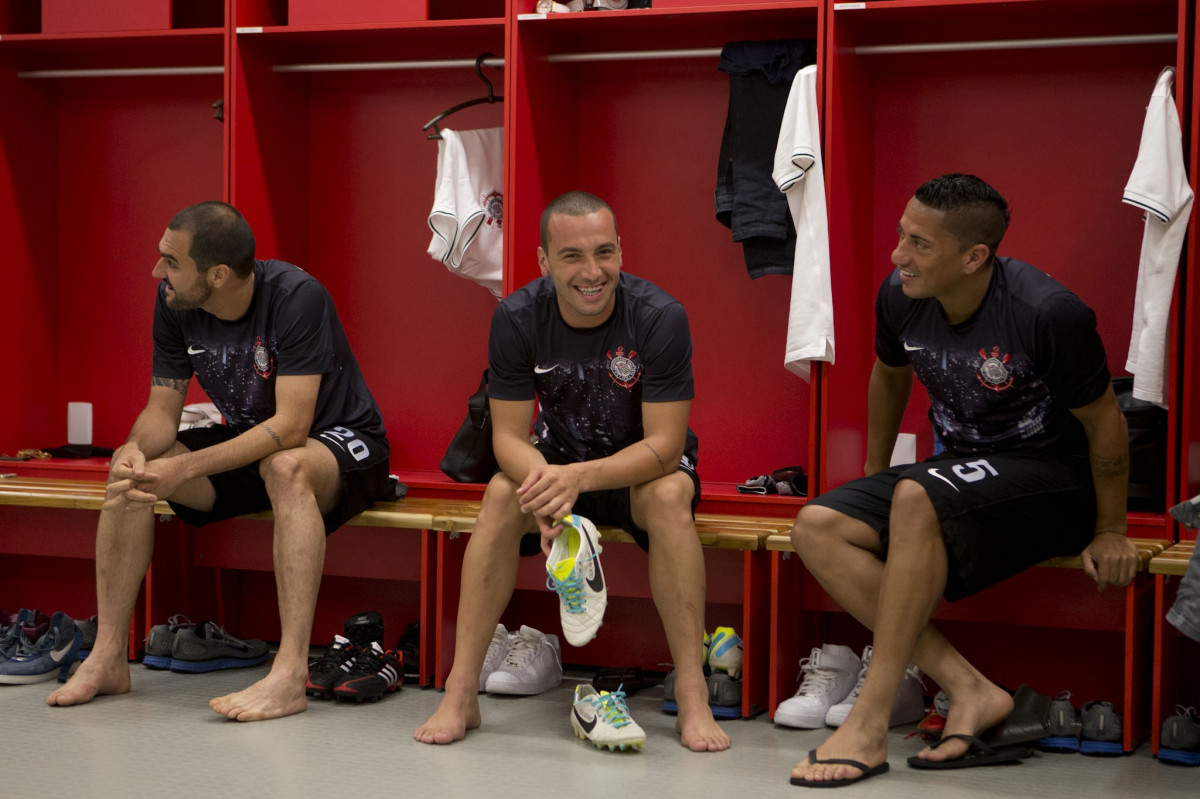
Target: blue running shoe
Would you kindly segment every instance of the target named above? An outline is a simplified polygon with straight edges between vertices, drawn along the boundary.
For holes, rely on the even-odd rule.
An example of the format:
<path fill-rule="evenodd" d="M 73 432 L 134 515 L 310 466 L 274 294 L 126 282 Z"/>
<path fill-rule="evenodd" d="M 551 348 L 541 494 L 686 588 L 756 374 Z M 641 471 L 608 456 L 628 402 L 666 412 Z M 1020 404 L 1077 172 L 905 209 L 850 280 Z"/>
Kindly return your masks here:
<path fill-rule="evenodd" d="M 173 646 L 177 633 L 182 629 L 191 629 L 197 626 L 182 614 L 176 614 L 169 619 L 167 624 L 161 624 L 152 626 L 145 641 L 143 663 L 147 668 L 163 670 L 169 670 L 171 666 Z"/>
<path fill-rule="evenodd" d="M 1046 725 L 1049 734 L 1037 742 L 1036 748 L 1042 751 L 1067 753 L 1080 751 L 1078 714 L 1070 701 L 1070 691 L 1061 691 L 1051 700 L 1047 714 Z"/>
<path fill-rule="evenodd" d="M 60 681 L 65 681 L 77 662 L 82 633 L 71 618 L 61 611 L 55 613 L 46 627 L 34 640 L 28 631 L 41 629 L 41 625 L 22 628 L 23 634 L 17 643 L 13 654 L 0 664 L 0 684 L 29 684 L 54 679 L 56 672 Z"/>
<path fill-rule="evenodd" d="M 1111 702 L 1092 701 L 1086 703 L 1081 710 L 1082 728 L 1079 750 L 1082 754 L 1096 756 L 1115 756 L 1124 754 L 1123 745 L 1123 721 Z"/>
<path fill-rule="evenodd" d="M 34 610 L 22 609 L 16 614 L 0 611 L 0 663 L 11 657 L 22 638 L 24 628 L 28 626 L 35 626 L 35 618 L 40 612 Z M 41 621 L 48 626 L 49 618 L 40 613 L 44 617 Z"/>
<path fill-rule="evenodd" d="M 206 622 L 191 629 L 180 629 L 175 636 L 172 652 L 171 670 L 177 672 L 199 673 L 225 669 L 250 667 L 264 663 L 269 653 L 267 642 L 260 640 L 242 640 L 228 633 L 215 623 Z"/>
<path fill-rule="evenodd" d="M 1169 718 L 1162 725 L 1160 739 L 1160 749 L 1158 755 L 1159 761 L 1189 766 L 1200 766 L 1200 718 L 1194 708 L 1176 705 L 1176 715 Z"/>

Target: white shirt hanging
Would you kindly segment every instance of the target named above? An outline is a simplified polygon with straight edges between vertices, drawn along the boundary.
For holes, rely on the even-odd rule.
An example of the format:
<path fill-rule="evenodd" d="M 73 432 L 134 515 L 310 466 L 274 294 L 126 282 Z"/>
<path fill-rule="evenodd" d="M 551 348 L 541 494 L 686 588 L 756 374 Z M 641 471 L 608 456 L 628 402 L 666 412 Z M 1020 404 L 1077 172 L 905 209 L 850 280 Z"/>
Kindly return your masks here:
<path fill-rule="evenodd" d="M 458 131 L 442 128 L 440 132 L 435 198 L 428 220 L 433 235 L 427 250 L 432 257 L 444 264 L 450 271 L 479 283 L 489 289 L 496 298 L 501 297 L 503 198 L 503 128 Z"/>

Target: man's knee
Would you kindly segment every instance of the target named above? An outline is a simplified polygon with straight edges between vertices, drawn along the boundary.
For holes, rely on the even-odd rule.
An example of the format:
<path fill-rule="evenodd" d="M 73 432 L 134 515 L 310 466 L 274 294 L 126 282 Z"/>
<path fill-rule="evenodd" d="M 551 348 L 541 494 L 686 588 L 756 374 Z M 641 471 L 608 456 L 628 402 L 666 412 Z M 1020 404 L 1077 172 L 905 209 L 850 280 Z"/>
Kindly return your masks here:
<path fill-rule="evenodd" d="M 674 473 L 631 488 L 630 499 L 634 522 L 653 535 L 660 529 L 671 530 L 689 526 L 692 521 L 692 502 L 695 490 L 690 478 L 682 472 Z"/>
<path fill-rule="evenodd" d="M 903 544 L 918 537 L 941 537 L 940 522 L 929 495 L 921 484 L 911 479 L 901 479 L 896 483 L 893 493 L 889 528 L 891 545 Z"/>
<path fill-rule="evenodd" d="M 521 512 L 516 490 L 519 486 L 502 472 L 497 472 L 488 483 L 482 499 L 477 523 L 473 535 L 522 535 L 533 522 L 532 518 Z"/>
<path fill-rule="evenodd" d="M 259 463 L 259 471 L 269 495 L 273 497 L 280 494 L 302 490 L 312 491 L 312 489 L 305 465 L 297 450 L 286 450 L 272 454 Z"/>
<path fill-rule="evenodd" d="M 827 549 L 827 544 L 836 538 L 840 537 L 838 531 L 839 521 L 845 518 L 842 513 L 826 507 L 814 505 L 802 507 L 792 527 L 791 540 L 793 549 L 806 561 Z"/>

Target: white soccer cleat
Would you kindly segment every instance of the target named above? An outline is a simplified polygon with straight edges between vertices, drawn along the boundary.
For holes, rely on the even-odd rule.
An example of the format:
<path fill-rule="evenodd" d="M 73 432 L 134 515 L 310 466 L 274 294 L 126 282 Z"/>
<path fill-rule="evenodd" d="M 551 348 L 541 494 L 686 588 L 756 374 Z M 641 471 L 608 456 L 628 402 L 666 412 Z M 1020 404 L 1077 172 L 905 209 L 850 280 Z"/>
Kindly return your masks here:
<path fill-rule="evenodd" d="M 560 615 L 564 636 L 571 645 L 578 647 L 585 645 L 594 638 L 602 622 L 607 600 L 605 581 L 598 556 L 602 551 L 595 526 L 588 520 L 577 515 L 570 515 L 561 520 L 562 532 L 554 541 L 547 561 L 547 587 L 557 592 L 560 600 Z"/>
<path fill-rule="evenodd" d="M 614 692 L 598 691 L 588 683 L 576 685 L 571 720 L 575 733 L 581 739 L 590 740 L 596 748 L 606 747 L 610 750 L 640 749 L 645 744 L 645 732 L 629 715 L 624 693 L 621 689 Z"/>

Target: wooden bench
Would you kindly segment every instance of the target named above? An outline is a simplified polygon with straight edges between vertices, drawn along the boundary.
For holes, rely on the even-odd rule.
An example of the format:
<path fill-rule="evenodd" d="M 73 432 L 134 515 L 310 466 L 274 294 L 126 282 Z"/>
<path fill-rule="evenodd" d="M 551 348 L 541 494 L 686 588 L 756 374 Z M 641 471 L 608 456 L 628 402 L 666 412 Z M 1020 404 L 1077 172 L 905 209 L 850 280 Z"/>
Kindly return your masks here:
<path fill-rule="evenodd" d="M 1164 716 L 1177 701 L 1180 672 L 1179 644 L 1182 636 L 1164 619 L 1174 593 L 1169 586 L 1185 574 L 1195 551 L 1196 540 L 1177 542 L 1152 558 L 1148 570 L 1154 577 L 1153 687 L 1151 705 L 1151 730 L 1152 754 L 1159 754 L 1161 727 Z"/>
<path fill-rule="evenodd" d="M 455 623 L 464 541 L 458 540 L 462 534 L 473 532 L 481 503 L 474 498 L 410 496 L 391 502 L 380 502 L 349 520 L 347 525 L 423 531 L 421 576 L 422 682 L 443 686 L 452 658 L 452 628 Z M 760 553 L 769 537 L 786 538 L 792 518 L 703 512 L 696 514 L 697 535 L 703 548 L 741 552 L 742 635 L 744 650 L 743 715 L 750 716 L 766 709 L 768 621 L 771 603 L 766 556 Z M 0 506 L 9 506 L 99 511 L 105 499 L 102 479 L 83 480 L 43 477 L 16 476 L 0 479 Z M 632 543 L 632 536 L 617 527 L 599 527 L 602 542 Z M 206 565 L 217 569 L 218 622 L 223 619 L 224 605 L 220 587 L 220 567 L 237 568 L 236 564 L 209 561 Z M 151 576 L 148 572 L 145 627 L 151 625 Z M 173 514 L 167 502 L 158 502 L 153 510 L 165 517 Z M 273 514 L 266 512 L 240 517 L 253 520 L 270 520 Z M 143 635 L 131 634 L 131 651 Z"/>
<path fill-rule="evenodd" d="M 1125 589 L 1123 594 L 1124 618 L 1122 626 L 1124 659 L 1123 672 L 1123 706 L 1126 715 L 1123 748 L 1132 752 L 1144 737 L 1148 714 L 1144 712 L 1144 685 L 1148 664 L 1145 657 L 1148 646 L 1145 618 L 1149 611 L 1149 585 L 1141 575 L 1148 574 L 1169 543 L 1162 539 L 1130 538 L 1138 553 L 1139 577 Z M 789 632 L 795 638 L 796 633 L 787 629 L 788 622 L 781 618 L 772 620 L 770 650 L 774 656 L 768 679 L 770 688 L 769 705 L 772 709 L 794 689 L 796 663 L 800 653 L 808 651 L 786 641 Z M 798 598 L 802 589 L 796 570 L 785 570 L 779 561 L 794 553 L 789 536 L 769 536 L 763 545 L 772 557 L 772 593 L 781 597 L 790 592 Z M 1077 555 L 1047 559 L 1039 567 L 1082 570 L 1082 558 Z"/>

